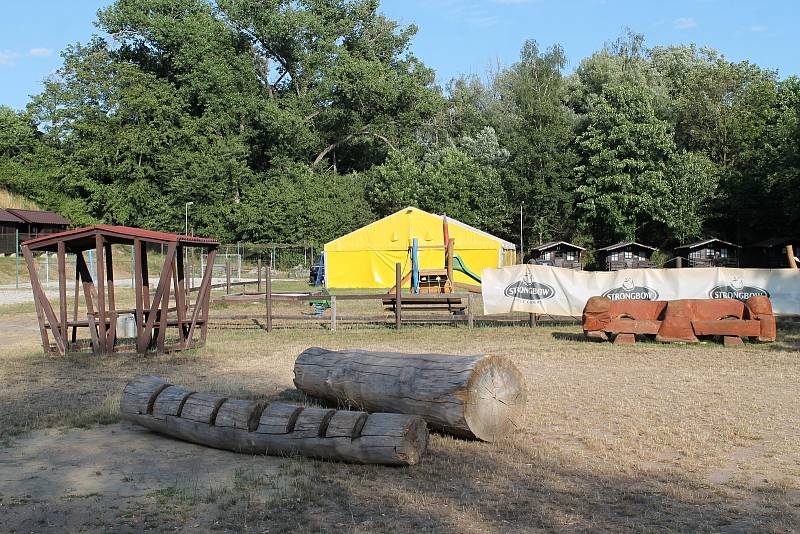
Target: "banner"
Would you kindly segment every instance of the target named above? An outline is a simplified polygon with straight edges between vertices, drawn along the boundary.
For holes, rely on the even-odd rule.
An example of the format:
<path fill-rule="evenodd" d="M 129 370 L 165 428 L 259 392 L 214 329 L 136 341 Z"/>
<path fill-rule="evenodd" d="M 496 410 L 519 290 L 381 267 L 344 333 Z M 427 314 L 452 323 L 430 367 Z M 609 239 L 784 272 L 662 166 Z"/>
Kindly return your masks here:
<path fill-rule="evenodd" d="M 592 296 L 606 296 L 614 300 L 658 300 L 735 298 L 743 301 L 753 295 L 764 295 L 770 297 L 775 315 L 800 315 L 800 269 L 788 269 L 686 268 L 682 269 L 631 269 L 612 272 L 592 272 L 526 264 L 496 269 L 484 269 L 482 273 L 482 289 L 485 315 L 520 312 L 580 317 L 586 302 Z"/>

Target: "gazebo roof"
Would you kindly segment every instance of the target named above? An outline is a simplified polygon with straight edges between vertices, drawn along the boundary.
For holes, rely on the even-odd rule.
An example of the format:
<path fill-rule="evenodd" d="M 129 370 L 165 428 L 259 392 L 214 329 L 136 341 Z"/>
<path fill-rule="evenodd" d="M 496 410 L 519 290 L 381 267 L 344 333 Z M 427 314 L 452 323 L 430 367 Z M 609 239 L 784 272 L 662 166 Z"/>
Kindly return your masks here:
<path fill-rule="evenodd" d="M 134 240 L 138 239 L 142 241 L 165 244 L 174 243 L 191 246 L 200 246 L 210 248 L 215 248 L 219 245 L 218 241 L 208 238 L 197 237 L 122 226 L 96 225 L 42 236 L 27 241 L 22 244 L 32 250 L 51 251 L 56 251 L 59 242 L 64 242 L 68 249 L 72 251 L 78 251 L 87 250 L 95 247 L 95 237 L 100 233 L 110 244 L 133 244 Z"/>

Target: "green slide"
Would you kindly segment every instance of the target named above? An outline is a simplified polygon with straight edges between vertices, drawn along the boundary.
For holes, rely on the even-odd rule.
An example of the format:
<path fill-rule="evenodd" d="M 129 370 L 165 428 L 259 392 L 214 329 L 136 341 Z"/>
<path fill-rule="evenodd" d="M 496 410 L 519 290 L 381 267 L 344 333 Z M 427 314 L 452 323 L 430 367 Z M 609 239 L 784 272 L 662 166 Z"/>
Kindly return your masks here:
<path fill-rule="evenodd" d="M 474 280 L 479 284 L 482 282 L 480 276 L 471 271 L 465 264 L 462 259 L 459 255 L 453 255 L 453 270 L 458 271 L 463 273 Z"/>

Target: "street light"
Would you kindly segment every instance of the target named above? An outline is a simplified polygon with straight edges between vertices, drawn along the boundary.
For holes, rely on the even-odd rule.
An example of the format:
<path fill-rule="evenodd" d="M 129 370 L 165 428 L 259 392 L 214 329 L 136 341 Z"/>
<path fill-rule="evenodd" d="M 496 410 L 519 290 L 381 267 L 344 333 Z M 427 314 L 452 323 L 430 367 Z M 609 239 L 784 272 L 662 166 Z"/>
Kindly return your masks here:
<path fill-rule="evenodd" d="M 520 205 L 520 258 L 520 263 L 524 263 L 523 237 L 523 211 L 524 201 L 522 201 Z"/>
<path fill-rule="evenodd" d="M 189 206 L 195 204 L 193 203 L 195 202 L 191 201 L 185 203 L 185 234 L 183 234 L 188 236 L 189 233 L 188 228 L 188 214 Z"/>

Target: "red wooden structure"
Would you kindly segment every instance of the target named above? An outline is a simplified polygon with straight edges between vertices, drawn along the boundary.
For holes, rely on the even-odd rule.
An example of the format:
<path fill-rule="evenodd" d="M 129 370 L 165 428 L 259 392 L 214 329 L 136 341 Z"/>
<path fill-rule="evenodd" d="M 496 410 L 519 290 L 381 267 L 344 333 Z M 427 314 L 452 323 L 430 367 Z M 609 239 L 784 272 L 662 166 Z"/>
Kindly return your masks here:
<path fill-rule="evenodd" d="M 193 291 L 184 271 L 184 247 L 198 247 L 207 252 L 207 265 L 213 265 L 219 242 L 210 239 L 118 226 L 93 226 L 39 237 L 25 242 L 20 246 L 30 275 L 44 352 L 64 355 L 83 350 L 77 332 L 79 328 L 87 328 L 90 334 L 92 351 L 97 354 L 124 353 L 162 353 L 204 346 L 206 338 L 212 268 L 206 268 L 199 289 Z M 112 258 L 112 245 L 133 245 L 133 262 L 135 309 L 117 309 L 115 303 L 114 272 Z M 33 256 L 37 252 L 56 252 L 58 259 L 58 313 L 54 310 L 39 280 Z M 164 261 L 154 294 L 151 298 L 147 251 L 147 245 L 165 247 Z M 68 315 L 66 254 L 75 254 L 74 298 L 71 319 Z M 117 321 L 121 314 L 132 314 L 135 319 L 135 338 L 127 340 L 117 339 Z M 94 249 L 96 257 L 94 280 L 83 254 Z M 80 287 L 82 288 L 85 316 L 79 316 Z M 167 338 L 168 327 L 176 330 L 175 337 Z M 191 303 L 191 292 L 196 292 L 196 299 Z"/>

